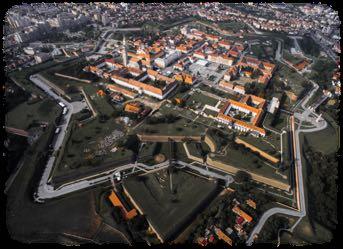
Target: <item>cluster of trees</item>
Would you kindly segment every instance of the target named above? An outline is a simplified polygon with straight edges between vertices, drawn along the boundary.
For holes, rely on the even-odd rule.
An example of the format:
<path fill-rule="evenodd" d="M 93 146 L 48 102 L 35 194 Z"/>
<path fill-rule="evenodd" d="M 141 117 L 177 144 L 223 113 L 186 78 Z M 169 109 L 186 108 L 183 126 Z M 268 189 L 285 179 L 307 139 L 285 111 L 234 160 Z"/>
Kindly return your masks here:
<path fill-rule="evenodd" d="M 318 57 L 320 53 L 320 46 L 309 36 L 304 36 L 302 40 L 301 38 L 299 41 L 299 44 L 304 53 L 315 57 Z"/>
<path fill-rule="evenodd" d="M 79 121 L 81 121 L 91 117 L 92 115 L 91 111 L 89 109 L 85 108 L 81 110 L 80 113 L 81 114 L 79 118 L 76 119 Z"/>
<path fill-rule="evenodd" d="M 99 122 L 101 123 L 105 123 L 111 118 L 106 114 L 101 114 L 97 117 L 99 118 Z"/>
<path fill-rule="evenodd" d="M 152 124 L 169 123 L 167 124 L 173 123 L 180 119 L 181 118 L 175 115 L 170 113 L 159 117 L 153 116 L 149 116 L 146 120 L 147 124 Z"/>
<path fill-rule="evenodd" d="M 234 133 L 228 134 L 216 129 L 208 129 L 208 134 L 214 139 L 219 150 L 224 147 L 229 143 L 231 144 L 233 142 L 234 138 Z"/>
<path fill-rule="evenodd" d="M 270 242 L 268 243 L 275 241 L 277 238 L 279 229 L 284 228 L 288 228 L 289 226 L 289 222 L 287 218 L 283 216 L 277 216 L 273 215 L 275 216 L 271 216 L 266 222 L 261 232 L 258 237 L 258 241 L 263 242 Z"/>
<path fill-rule="evenodd" d="M 7 112 L 21 103 L 25 101 L 29 98 L 30 94 L 24 91 L 15 85 L 13 84 L 5 84 L 6 87 L 10 87 L 15 91 L 11 92 L 6 91 L 5 94 L 6 102 L 5 100 L 6 112 Z"/>
<path fill-rule="evenodd" d="M 244 86 L 246 86 L 246 93 L 249 94 L 255 95 L 257 96 L 261 96 L 263 92 L 263 88 L 262 88 L 259 83 L 258 85 L 256 82 L 250 82 L 252 83 L 248 83 Z"/>
<path fill-rule="evenodd" d="M 337 222 L 338 224 L 337 215 L 337 184 L 336 182 L 338 174 L 338 162 L 335 153 L 329 155 L 325 155 L 320 152 L 315 151 L 311 146 L 307 146 L 305 153 L 306 159 L 311 163 L 310 167 L 311 167 L 308 177 L 308 189 L 309 193 L 308 197 L 309 207 L 309 211 L 312 217 L 324 226 L 332 230 L 335 229 Z M 309 144 L 305 136 L 305 144 Z"/>
<path fill-rule="evenodd" d="M 310 76 L 310 78 L 316 82 L 320 85 L 325 86 L 331 85 L 331 80 L 333 73 L 333 72 L 336 68 L 336 66 L 335 62 L 332 61 L 327 59 L 318 59 L 312 66 L 312 72 Z"/>

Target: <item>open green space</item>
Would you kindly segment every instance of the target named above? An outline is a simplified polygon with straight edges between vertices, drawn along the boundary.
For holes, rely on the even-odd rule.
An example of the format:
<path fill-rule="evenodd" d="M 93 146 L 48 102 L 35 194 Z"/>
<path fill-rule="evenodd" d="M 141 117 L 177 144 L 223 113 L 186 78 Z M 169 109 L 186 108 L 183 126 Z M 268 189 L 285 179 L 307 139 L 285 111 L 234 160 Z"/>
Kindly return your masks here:
<path fill-rule="evenodd" d="M 310 36 L 303 36 L 303 38 L 298 40 L 299 46 L 300 46 L 302 51 L 307 55 L 315 57 L 318 57 L 320 53 L 320 45 L 315 42 Z"/>
<path fill-rule="evenodd" d="M 10 72 L 7 76 L 14 79 L 15 81 L 23 87 L 29 92 L 35 93 L 44 94 L 44 92 L 33 84 L 29 79 L 29 76 L 33 74 L 39 73 L 42 71 L 55 66 L 60 63 L 60 61 L 54 60 L 50 60 L 43 63 L 32 66 L 28 68 L 25 68 L 21 70 L 17 70 Z M 63 62 L 64 61 L 70 60 L 70 58 L 63 58 Z"/>
<path fill-rule="evenodd" d="M 232 32 L 236 33 L 242 30 L 247 32 L 252 31 L 250 27 L 246 24 L 244 22 L 232 21 L 222 21 L 224 22 L 219 22 L 217 23 L 218 27 L 224 30 L 232 31 Z"/>
<path fill-rule="evenodd" d="M 195 92 L 187 99 L 186 106 L 191 107 L 198 106 L 199 104 L 197 103 L 201 103 L 200 104 L 199 108 L 201 108 L 205 105 L 207 104 L 208 105 L 214 106 L 217 104 L 218 100 L 210 97 L 198 92 Z"/>
<path fill-rule="evenodd" d="M 175 142 L 171 144 L 167 142 L 144 142 L 144 145 L 139 152 L 138 161 L 139 162 L 144 163 L 148 165 L 154 165 L 161 162 L 159 162 L 155 161 L 154 157 L 160 154 L 164 155 L 166 160 L 168 160 L 172 157 L 175 159 L 180 160 L 186 162 L 190 162 L 190 161 L 187 156 L 183 146 L 183 142 Z M 171 149 L 173 154 L 174 155 L 170 155 Z"/>
<path fill-rule="evenodd" d="M 253 136 L 246 135 L 244 136 L 238 136 L 240 139 L 250 144 L 267 153 L 273 156 L 278 157 L 278 147 L 280 146 L 274 146 L 271 142 L 270 143 L 268 138 L 265 139 L 253 137 Z"/>
<path fill-rule="evenodd" d="M 281 131 L 282 129 L 282 128 L 286 127 L 287 123 L 287 120 L 289 115 L 287 113 L 280 111 L 279 110 L 279 114 L 277 116 L 275 121 L 274 122 L 274 126 L 272 126 L 276 129 Z"/>
<path fill-rule="evenodd" d="M 272 44 L 271 45 L 259 44 L 255 44 L 251 45 L 251 49 L 250 50 L 253 54 L 255 56 L 259 59 L 267 59 L 270 57 L 274 57 L 275 51 L 277 47 L 275 43 L 276 42 L 272 40 Z"/>
<path fill-rule="evenodd" d="M 101 220 L 94 207 L 94 196 L 98 193 L 93 189 L 67 195 L 69 197 L 51 200 L 44 205 L 33 202 L 33 194 L 36 189 L 46 162 L 45 157 L 47 153 L 47 147 L 49 143 L 49 137 L 54 134 L 54 127 L 50 124 L 45 132 L 39 139 L 34 147 L 29 147 L 25 154 L 24 165 L 18 173 L 7 193 L 6 212 L 6 220 L 7 230 L 11 239 L 19 241 L 23 243 L 33 243 L 37 242 L 50 243 L 73 241 L 73 239 L 63 239 L 63 234 L 74 234 L 86 238 L 78 240 L 79 244 L 85 242 L 89 239 L 93 239 L 96 233 L 100 234 L 103 232 L 98 230 Z M 112 237 L 117 239 L 116 243 L 125 243 L 118 233 L 116 237 Z"/>
<path fill-rule="evenodd" d="M 95 86 L 91 84 L 86 84 L 88 85 L 84 85 L 83 89 L 85 93 L 89 96 L 90 101 L 92 105 L 96 110 L 100 114 L 105 114 L 109 116 L 111 116 L 112 115 L 114 111 L 114 107 L 109 103 L 107 96 L 99 96 L 97 93 L 98 88 Z"/>
<path fill-rule="evenodd" d="M 220 97 L 234 100 L 238 101 L 239 99 L 239 95 L 237 94 L 238 95 L 231 94 L 225 91 L 219 90 L 221 89 L 212 88 L 204 84 L 203 84 L 199 86 L 199 89 L 205 91 L 212 93 L 219 96 Z"/>
<path fill-rule="evenodd" d="M 287 242 L 295 244 L 305 244 L 303 243 L 312 244 L 322 244 L 322 243 L 331 241 L 332 237 L 332 233 L 327 229 L 316 222 L 311 222 L 308 216 L 307 216 L 302 219 L 294 230 L 292 236 L 287 237 L 285 236 L 280 238 L 286 239 L 285 243 Z"/>
<path fill-rule="evenodd" d="M 293 69 L 291 69 L 285 65 L 281 64 L 279 64 L 275 74 L 276 75 L 284 80 L 287 84 L 287 88 L 291 89 L 295 94 L 299 96 L 304 89 L 305 89 L 306 85 L 310 84 L 308 81 L 297 72 Z"/>
<path fill-rule="evenodd" d="M 331 83 L 332 77 L 334 71 L 337 67 L 335 62 L 328 58 L 323 57 L 319 57 L 321 58 L 316 59 L 313 64 L 311 68 L 311 72 L 309 76 L 309 78 L 317 83 L 321 86 L 332 87 Z"/>
<path fill-rule="evenodd" d="M 109 164 L 118 162 L 120 164 L 121 161 L 129 162 L 132 156 L 132 151 L 120 148 L 114 152 L 110 151 L 117 143 L 120 139 L 111 141 L 113 143 L 107 142 L 108 146 L 100 147 L 100 143 L 104 143 L 105 137 L 110 135 L 115 130 L 121 131 L 121 127 L 114 122 L 114 121 L 111 117 L 105 124 L 100 122 L 99 119 L 92 120 L 79 128 L 75 122 L 71 123 L 72 127 L 70 133 L 66 138 L 67 139 L 63 155 L 61 155 L 61 162 L 57 165 L 55 167 L 53 174 L 54 177 L 71 173 L 78 172 L 81 174 L 85 171 L 87 172 L 91 168 L 101 167 L 101 165 Z"/>
<path fill-rule="evenodd" d="M 158 232 L 163 239 L 168 240 L 173 238 L 184 229 L 187 224 L 192 221 L 197 213 L 202 210 L 215 195 L 217 191 L 217 185 L 216 183 L 190 174 L 180 170 L 174 170 L 170 177 L 165 169 L 158 172 L 146 175 L 129 178 L 124 180 L 123 185 L 134 201 L 143 212 L 150 223 Z M 173 185 L 171 190 L 170 185 Z M 170 180 L 172 177 L 172 184 Z"/>
<path fill-rule="evenodd" d="M 266 164 L 264 159 L 253 153 L 249 151 L 242 151 L 231 148 L 226 148 L 226 155 L 216 155 L 212 156 L 213 159 L 220 161 L 241 169 L 267 177 L 287 183 L 288 180 L 276 173 L 276 169 L 268 164 Z M 284 171 L 284 175 L 288 175 L 285 173 Z"/>
<path fill-rule="evenodd" d="M 306 140 L 307 138 L 308 144 L 312 146 L 310 147 L 316 148 L 316 150 L 326 155 L 337 152 L 339 147 L 339 135 L 338 131 L 339 127 L 331 119 L 330 122 L 324 114 L 324 118 L 326 118 L 328 125 L 325 129 L 316 132 L 306 133 L 305 134 Z"/>
<path fill-rule="evenodd" d="M 218 114 L 218 112 L 208 109 L 206 109 L 205 108 L 204 113 L 208 115 L 213 115 L 211 116 L 216 117 Z"/>
<path fill-rule="evenodd" d="M 199 143 L 191 142 L 187 142 L 186 145 L 188 150 L 191 155 L 202 158 L 203 157 L 207 155 L 210 151 L 210 149 L 206 143 L 204 142 Z"/>
<path fill-rule="evenodd" d="M 283 59 L 284 59 L 288 61 L 293 64 L 296 64 L 302 61 L 304 59 L 297 56 L 292 55 L 289 51 L 285 50 L 283 50 L 283 55 L 282 53 Z"/>
<path fill-rule="evenodd" d="M 25 130 L 29 128 L 30 124 L 34 123 L 36 121 L 54 122 L 56 116 L 58 116 L 62 109 L 57 105 L 57 103 L 50 99 L 46 98 L 35 103 L 30 104 L 26 101 L 20 104 L 14 108 L 6 114 L 6 126 L 12 127 Z"/>
<path fill-rule="evenodd" d="M 197 136 L 203 134 L 206 128 L 204 125 L 191 121 L 197 116 L 192 111 L 188 110 L 183 110 L 181 117 L 179 110 L 169 107 L 165 104 L 161 106 L 158 112 L 151 116 L 153 118 L 159 118 L 164 117 L 168 115 L 173 115 L 173 121 L 167 122 L 150 123 L 146 119 L 143 124 L 134 130 L 135 134 L 140 133 L 144 134 L 159 135 L 172 135 Z M 185 118 L 182 116 L 190 117 L 190 119 Z"/>

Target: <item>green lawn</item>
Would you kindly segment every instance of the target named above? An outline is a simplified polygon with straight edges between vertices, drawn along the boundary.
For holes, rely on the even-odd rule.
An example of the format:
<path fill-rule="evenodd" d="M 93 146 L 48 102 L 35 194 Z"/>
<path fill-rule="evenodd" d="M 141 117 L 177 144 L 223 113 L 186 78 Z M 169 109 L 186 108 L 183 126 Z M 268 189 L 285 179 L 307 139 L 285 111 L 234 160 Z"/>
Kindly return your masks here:
<path fill-rule="evenodd" d="M 35 74 L 54 66 L 58 64 L 58 62 L 54 60 L 49 60 L 49 61 L 27 68 L 22 69 L 21 71 L 17 70 L 14 71 L 9 73 L 8 74 L 7 76 L 12 78 L 14 79 L 23 87 L 29 92 L 37 93 L 45 95 L 45 94 L 41 89 L 37 87 L 29 80 L 29 76 L 33 74 Z"/>
<path fill-rule="evenodd" d="M 268 56 L 265 50 L 263 45 L 259 44 L 256 44 L 251 46 L 251 50 L 256 57 L 260 59 L 266 58 Z"/>
<path fill-rule="evenodd" d="M 238 168 L 240 168 L 243 170 L 247 170 L 251 172 L 283 182 L 288 182 L 288 180 L 283 178 L 278 174 L 276 174 L 276 169 L 266 164 L 265 165 L 265 160 L 260 157 L 249 151 L 245 154 L 244 154 L 240 151 L 229 148 L 228 147 L 226 155 L 223 156 L 219 155 L 214 155 L 213 159 L 227 163 Z M 260 168 L 256 167 L 256 165 L 255 160 L 263 161 L 264 163 L 263 162 Z M 285 175 L 287 175 L 286 172 Z"/>
<path fill-rule="evenodd" d="M 153 115 L 158 116 L 169 114 L 173 114 L 177 116 L 182 115 L 190 118 L 191 120 L 181 117 L 173 123 L 167 123 L 149 124 L 145 122 L 140 126 L 133 131 L 135 134 L 139 133 L 157 135 L 177 135 L 196 136 L 200 135 L 205 132 L 206 127 L 203 125 L 192 121 L 197 115 L 189 110 L 183 110 L 181 114 L 179 111 L 165 105 L 162 105 L 159 111 Z"/>
<path fill-rule="evenodd" d="M 321 152 L 324 154 L 330 154 L 336 152 L 337 152 L 339 144 L 339 135 L 338 131 L 339 127 L 335 124 L 333 120 L 330 120 L 328 116 L 324 114 L 324 117 L 327 121 L 328 125 L 324 130 L 316 131 L 318 132 L 304 133 L 309 145 L 316 150 Z"/>
<path fill-rule="evenodd" d="M 88 95 L 91 102 L 94 108 L 100 113 L 110 116 L 113 114 L 114 108 L 107 100 L 106 96 L 99 96 L 97 93 L 98 88 L 91 84 L 88 84 L 83 87 L 85 93 Z"/>
<path fill-rule="evenodd" d="M 124 179 L 123 185 L 143 212 L 148 220 L 164 239 L 168 240 L 176 237 L 195 217 L 197 213 L 207 206 L 210 200 L 216 196 L 217 185 L 211 181 L 192 175 L 181 170 L 178 170 L 172 174 L 173 190 L 173 194 L 170 190 L 170 180 L 166 170 L 161 170 L 157 172 L 143 176 Z"/>
<path fill-rule="evenodd" d="M 281 131 L 281 129 L 285 127 L 287 124 L 287 122 L 288 114 L 285 113 L 280 111 L 280 113 L 275 123 L 274 128 Z"/>
<path fill-rule="evenodd" d="M 248 136 L 237 136 L 241 139 L 246 142 L 262 150 L 263 151 L 276 157 L 279 155 L 275 154 L 275 155 L 272 153 L 278 151 L 278 147 L 274 146 L 269 140 L 271 139 L 265 138 L 267 139 L 257 138 L 252 136 L 246 135 Z"/>
<path fill-rule="evenodd" d="M 186 106 L 193 106 L 197 104 L 197 103 L 201 103 L 201 109 L 204 105 L 208 104 L 207 105 L 215 106 L 217 104 L 218 100 L 204 95 L 204 94 L 196 92 L 195 92 L 187 99 Z"/>
<path fill-rule="evenodd" d="M 307 80 L 294 70 L 282 64 L 279 64 L 277 71 L 276 70 L 275 75 L 283 78 L 283 80 L 287 80 L 287 83 L 288 85 L 296 95 L 299 95 L 305 87 L 302 85 L 309 82 Z"/>
<path fill-rule="evenodd" d="M 113 118 L 111 118 L 105 123 L 101 123 L 98 118 L 96 118 L 85 124 L 81 127 L 78 127 L 77 124 L 72 121 L 71 126 L 70 135 L 65 137 L 65 141 L 64 152 L 60 150 L 61 156 L 60 161 L 56 163 L 52 176 L 55 177 L 63 175 L 64 176 L 73 173 L 79 172 L 80 174 L 88 172 L 93 168 L 98 167 L 103 167 L 103 165 L 108 165 L 112 163 L 119 163 L 127 159 L 129 160 L 132 156 L 132 151 L 119 149 L 115 152 L 111 152 L 110 149 L 116 145 L 116 141 L 109 147 L 103 149 L 107 154 L 100 156 L 95 156 L 95 153 L 100 150 L 99 146 L 99 142 L 112 133 L 112 131 L 117 130 L 122 131 L 122 127 L 115 123 Z M 86 159 L 89 155 L 90 159 Z"/>
<path fill-rule="evenodd" d="M 45 99 L 33 104 L 28 104 L 27 101 L 20 104 L 14 108 L 6 114 L 6 126 L 12 127 L 20 129 L 27 129 L 32 122 L 37 121 L 44 121 L 53 123 L 55 118 L 61 112 L 61 108 L 53 101 L 49 99 Z"/>
<path fill-rule="evenodd" d="M 239 99 L 239 95 L 234 95 L 229 93 L 225 91 L 220 90 L 220 89 L 211 88 L 208 86 L 203 84 L 199 86 L 199 89 L 205 91 L 212 93 L 219 96 L 220 97 L 224 98 L 231 99 L 238 101 Z"/>

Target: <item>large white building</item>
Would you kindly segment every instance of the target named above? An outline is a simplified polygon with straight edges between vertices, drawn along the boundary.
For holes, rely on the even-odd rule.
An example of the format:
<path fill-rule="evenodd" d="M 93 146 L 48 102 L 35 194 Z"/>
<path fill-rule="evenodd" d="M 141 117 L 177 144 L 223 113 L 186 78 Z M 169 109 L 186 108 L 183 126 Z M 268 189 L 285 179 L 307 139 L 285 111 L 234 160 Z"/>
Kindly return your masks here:
<path fill-rule="evenodd" d="M 268 112 L 273 114 L 279 107 L 279 105 L 280 103 L 278 98 L 274 97 L 273 97 L 267 108 Z"/>
<path fill-rule="evenodd" d="M 181 56 L 181 52 L 177 51 L 170 52 L 172 53 L 167 54 L 163 57 L 155 59 L 155 63 L 158 67 L 163 68 L 167 67 L 168 66 L 173 62 L 177 60 Z"/>

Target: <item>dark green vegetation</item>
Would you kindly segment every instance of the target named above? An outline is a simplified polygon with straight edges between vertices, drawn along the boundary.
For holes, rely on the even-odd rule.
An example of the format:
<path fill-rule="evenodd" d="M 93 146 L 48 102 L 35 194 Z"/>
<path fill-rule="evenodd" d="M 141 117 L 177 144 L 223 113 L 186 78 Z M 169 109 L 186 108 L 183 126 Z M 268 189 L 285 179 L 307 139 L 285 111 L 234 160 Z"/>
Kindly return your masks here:
<path fill-rule="evenodd" d="M 194 217 L 199 211 L 207 205 L 209 200 L 214 197 L 217 190 L 217 184 L 185 172 L 186 171 L 173 170 L 168 174 L 168 170 L 160 170 L 158 172 L 142 176 L 133 177 L 124 180 L 123 185 L 128 192 L 143 212 L 148 220 L 161 236 L 164 239 L 168 240 L 174 238 Z M 172 184 L 170 181 L 172 178 Z"/>
<path fill-rule="evenodd" d="M 29 128 L 34 123 L 41 121 L 49 122 L 54 123 L 54 118 L 60 114 L 61 110 L 57 103 L 50 99 L 47 98 L 42 100 L 38 99 L 38 102 L 32 103 L 29 100 L 20 104 L 12 109 L 11 111 L 6 114 L 6 126 L 12 127 L 25 130 Z"/>
<path fill-rule="evenodd" d="M 335 62 L 329 59 L 325 58 L 321 58 L 317 60 L 316 60 L 312 66 L 312 71 L 309 77 L 318 84 L 323 87 L 327 87 L 331 86 L 331 80 L 333 73 L 333 72 L 336 68 L 336 66 Z"/>
<path fill-rule="evenodd" d="M 143 216 L 139 215 L 132 219 L 126 222 L 121 210 L 119 207 L 115 207 L 108 198 L 111 192 L 108 188 L 102 192 L 96 199 L 96 204 L 97 212 L 102 218 L 109 226 L 109 228 L 113 228 L 117 229 L 122 232 L 120 237 L 124 236 L 136 243 L 142 243 L 142 237 L 144 237 L 147 229 L 147 225 L 146 221 Z M 106 237 L 102 240 L 107 243 L 111 242 L 115 242 L 111 236 Z M 132 208 L 129 201 L 125 197 L 125 195 L 121 194 L 122 199 L 123 198 L 130 208 Z M 118 185 L 117 188 L 122 189 Z M 113 238 L 116 239 L 116 237 Z"/>
<path fill-rule="evenodd" d="M 195 92 L 188 98 L 186 103 L 186 107 L 190 107 L 194 109 L 199 109 L 203 108 L 203 106 L 207 104 L 207 105 L 214 106 L 217 104 L 218 100 L 210 97 L 198 92 Z"/>
<path fill-rule="evenodd" d="M 39 64 L 33 66 L 28 68 L 25 68 L 21 70 L 16 70 L 11 72 L 7 74 L 7 77 L 14 80 L 21 86 L 29 93 L 42 94 L 44 94 L 44 92 L 33 84 L 32 83 L 29 79 L 30 75 L 38 73 L 51 67 L 57 66 L 56 65 L 61 62 L 59 62 L 56 60 L 49 60 L 49 61 Z M 74 58 L 64 58 L 59 60 L 62 61 L 60 60 L 66 61 L 73 60 Z"/>
<path fill-rule="evenodd" d="M 177 160 L 181 160 L 185 162 L 188 162 L 189 160 L 184 149 L 183 144 L 182 142 L 171 142 L 173 143 L 165 142 L 145 142 L 143 147 L 140 149 L 137 161 L 148 165 L 154 165 L 158 163 L 162 163 L 155 160 L 155 156 L 159 155 L 163 155 L 165 160 L 173 159 Z"/>
<path fill-rule="evenodd" d="M 9 174 L 15 168 L 21 157 L 25 151 L 28 145 L 27 138 L 25 137 L 18 136 L 8 133 L 7 132 L 6 137 L 7 145 L 4 151 L 5 152 L 7 157 L 6 170 Z"/>
<path fill-rule="evenodd" d="M 304 36 L 303 39 L 299 39 L 298 41 L 299 45 L 304 53 L 311 56 L 316 57 L 318 57 L 320 53 L 320 46 L 309 36 Z"/>
<path fill-rule="evenodd" d="M 5 95 L 6 101 L 5 103 L 6 113 L 21 103 L 25 102 L 30 96 L 30 94 L 26 92 L 18 86 L 13 83 L 10 81 L 5 83 L 5 89 L 6 87 Z M 9 91 L 9 89 L 13 90 L 13 92 L 11 91 Z"/>
<path fill-rule="evenodd" d="M 56 182 L 83 176 L 102 170 L 108 169 L 129 163 L 131 160 L 133 155 L 132 151 L 128 150 L 124 147 L 119 149 L 115 152 L 110 151 L 119 141 L 119 139 L 113 140 L 111 145 L 106 147 L 102 145 L 106 136 L 110 136 L 113 131 L 116 130 L 120 131 L 119 127 L 114 122 L 111 117 L 105 124 L 100 122 L 99 117 L 86 123 L 83 127 L 78 127 L 77 123 L 73 122 L 70 126 L 70 130 L 66 137 L 64 150 L 60 152 L 61 161 L 56 164 L 53 176 Z"/>
<path fill-rule="evenodd" d="M 47 147 L 51 140 L 51 136 L 54 132 L 53 126 L 50 125 L 45 132 L 39 139 L 34 147 L 30 147 L 26 152 L 24 156 L 24 164 L 7 193 L 6 214 L 6 221 L 8 233 L 10 234 L 11 238 L 25 243 L 40 242 L 56 242 L 75 241 L 74 238 L 64 235 L 64 233 L 84 237 L 76 242 L 83 243 L 88 239 L 97 239 L 93 237 L 97 232 L 104 233 L 100 228 L 101 220 L 95 211 L 94 204 L 94 191 L 92 190 L 80 193 L 70 195 L 66 198 L 49 201 L 45 204 L 40 204 L 34 203 L 32 197 L 41 176 L 41 174 L 46 162 Z M 126 243 L 117 233 L 116 242 Z"/>
<path fill-rule="evenodd" d="M 133 132 L 138 133 L 156 135 L 178 135 L 193 136 L 200 135 L 204 132 L 206 127 L 203 125 L 183 117 L 187 113 L 193 113 L 190 111 L 183 110 L 181 117 L 180 111 L 171 108 L 166 106 L 167 105 L 162 105 L 158 112 L 146 119 L 144 123 Z"/>
<path fill-rule="evenodd" d="M 312 162 L 307 164 L 308 176 L 308 199 L 310 216 L 319 223 L 330 230 L 334 230 L 338 223 L 337 216 L 337 185 L 336 181 L 338 176 L 338 165 L 336 153 L 332 153 L 325 155 L 310 146 L 305 136 L 304 140 L 306 148 L 304 152 L 307 162 Z"/>
<path fill-rule="evenodd" d="M 289 52 L 286 50 L 284 50 L 282 56 L 284 57 L 282 58 L 288 61 L 293 64 L 296 64 L 302 61 L 304 59 L 293 55 Z"/>
<path fill-rule="evenodd" d="M 278 233 L 279 229 L 284 228 L 288 228 L 289 226 L 289 222 L 287 218 L 283 216 L 279 215 L 274 215 L 268 219 L 264 225 L 262 230 L 260 234 L 258 236 L 257 243 L 261 242 L 262 243 L 275 243 L 277 240 Z"/>
<path fill-rule="evenodd" d="M 248 171 L 283 182 L 289 181 L 283 177 L 279 174 L 276 174 L 277 169 L 278 165 L 273 165 L 270 163 L 256 152 L 254 152 L 247 148 L 243 145 L 234 142 L 234 136 L 225 134 L 217 130 L 211 134 L 211 136 L 221 148 L 225 147 L 225 151 L 219 154 L 210 155 L 213 159 Z M 282 172 L 286 175 L 287 175 L 287 172 Z"/>
<path fill-rule="evenodd" d="M 288 66 L 278 63 L 278 67 L 269 85 L 274 84 L 276 84 L 276 86 L 270 88 L 270 93 L 272 93 L 272 89 L 276 90 L 276 92 L 282 90 L 283 92 L 286 91 L 284 90 L 293 92 L 296 96 L 300 99 L 305 96 L 311 87 L 312 85 L 306 78 L 301 75 L 294 69 L 288 67 Z"/>
<path fill-rule="evenodd" d="M 88 80 L 95 81 L 99 79 L 96 75 L 88 72 L 83 71 L 84 67 L 90 64 L 90 63 L 86 61 L 83 57 L 82 57 L 71 61 L 57 65 L 56 66 L 46 70 L 42 73 L 41 74 L 45 76 L 53 75 L 56 73 L 64 74 L 65 75 L 75 77 L 80 79 L 84 79 Z M 59 80 L 69 81 L 69 79 L 65 79 L 58 76 L 57 76 Z M 71 81 L 74 82 L 74 80 Z"/>
<path fill-rule="evenodd" d="M 242 30 L 243 32 L 247 32 L 251 31 L 251 28 L 249 26 L 242 22 L 232 21 L 225 21 L 223 22 L 217 22 L 218 27 L 224 30 L 231 31 L 235 33 L 240 32 Z"/>

